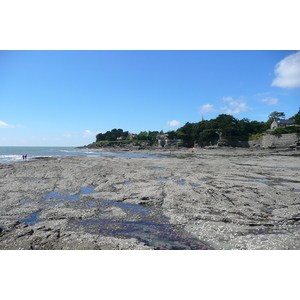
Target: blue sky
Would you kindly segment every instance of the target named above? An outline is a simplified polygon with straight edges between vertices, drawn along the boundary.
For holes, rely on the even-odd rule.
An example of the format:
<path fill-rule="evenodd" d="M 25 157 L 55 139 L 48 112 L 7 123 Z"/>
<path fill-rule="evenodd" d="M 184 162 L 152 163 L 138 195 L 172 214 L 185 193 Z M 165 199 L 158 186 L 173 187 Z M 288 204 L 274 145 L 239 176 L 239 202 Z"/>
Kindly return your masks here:
<path fill-rule="evenodd" d="M 277 50 L 249 51 L 212 51 L 206 50 L 192 51 L 119 51 L 100 50 L 96 51 L 74 51 L 0 51 L 0 146 L 79 146 L 94 142 L 96 133 L 118 128 L 135 133 L 142 131 L 175 130 L 187 122 L 197 122 L 204 118 L 208 120 L 222 113 L 230 114 L 239 119 L 246 118 L 252 120 L 267 121 L 269 114 L 274 111 L 284 111 L 287 118 L 297 113 L 300 106 L 300 51 Z"/>

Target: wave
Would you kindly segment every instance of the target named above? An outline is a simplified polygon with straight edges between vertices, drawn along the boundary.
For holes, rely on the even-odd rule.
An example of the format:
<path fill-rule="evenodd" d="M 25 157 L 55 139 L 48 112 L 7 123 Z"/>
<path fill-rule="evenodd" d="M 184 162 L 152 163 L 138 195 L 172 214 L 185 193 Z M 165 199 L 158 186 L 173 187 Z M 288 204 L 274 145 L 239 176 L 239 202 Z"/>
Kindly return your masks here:
<path fill-rule="evenodd" d="M 27 160 L 32 160 L 38 157 L 55 157 L 76 156 L 80 156 L 99 157 L 103 156 L 120 157 L 125 157 L 129 158 L 136 157 L 146 157 L 159 158 L 155 156 L 147 154 L 139 153 L 125 153 L 106 151 L 102 151 L 90 149 L 78 149 L 70 147 L 71 148 L 65 147 L 60 149 L 51 147 L 0 147 L 0 163 L 8 163 L 19 162 L 23 160 L 22 155 L 24 154 L 28 154 Z"/>
<path fill-rule="evenodd" d="M 76 152 L 76 150 L 59 150 L 59 152 L 69 153 Z"/>
<path fill-rule="evenodd" d="M 0 158 L 7 159 L 18 159 L 18 158 L 22 159 L 22 156 L 18 155 L 0 155 Z"/>
<path fill-rule="evenodd" d="M 21 161 L 23 160 L 22 156 L 18 155 L 0 155 L 0 163 L 3 162 L 1 163 L 6 162 L 6 163 L 13 162 Z"/>

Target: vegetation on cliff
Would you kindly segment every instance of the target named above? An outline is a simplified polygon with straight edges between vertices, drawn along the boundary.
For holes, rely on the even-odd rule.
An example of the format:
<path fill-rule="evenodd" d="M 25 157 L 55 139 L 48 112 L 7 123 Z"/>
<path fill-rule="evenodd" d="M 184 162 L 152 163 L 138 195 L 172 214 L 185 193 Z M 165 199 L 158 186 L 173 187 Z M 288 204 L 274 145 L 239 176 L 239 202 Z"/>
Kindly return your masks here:
<path fill-rule="evenodd" d="M 285 113 L 275 111 L 270 114 L 268 119 L 266 122 L 260 121 L 252 121 L 247 118 L 244 118 L 240 120 L 230 115 L 224 114 L 220 114 L 217 118 L 209 120 L 205 120 L 195 123 L 188 122 L 183 126 L 174 131 L 170 131 L 163 135 L 163 131 L 142 131 L 138 134 L 134 134 L 122 130 L 124 129 L 113 129 L 104 133 L 100 133 L 96 135 L 96 141 L 94 145 L 113 143 L 122 145 L 132 143 L 146 143 L 149 145 L 155 145 L 158 139 L 168 137 L 168 139 L 173 140 L 179 139 L 184 141 L 184 145 L 191 148 L 196 143 L 200 146 L 204 146 L 214 144 L 221 139 L 231 139 L 245 141 L 256 139 L 266 132 L 274 134 L 279 134 L 299 132 L 299 126 L 290 126 L 276 129 L 271 131 L 270 128 L 274 118 L 285 118 Z M 294 120 L 294 125 L 300 125 L 300 107 L 298 113 L 291 117 L 290 119 Z"/>

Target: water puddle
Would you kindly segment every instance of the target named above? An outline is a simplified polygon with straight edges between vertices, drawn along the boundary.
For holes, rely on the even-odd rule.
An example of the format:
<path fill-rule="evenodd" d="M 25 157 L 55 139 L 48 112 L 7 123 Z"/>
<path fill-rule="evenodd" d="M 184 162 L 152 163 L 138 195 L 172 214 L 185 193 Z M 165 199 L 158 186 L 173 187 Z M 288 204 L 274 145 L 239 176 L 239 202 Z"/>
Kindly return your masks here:
<path fill-rule="evenodd" d="M 44 181 L 48 181 L 48 179 L 28 179 L 24 181 L 31 182 L 37 182 Z"/>
<path fill-rule="evenodd" d="M 200 185 L 191 183 L 190 185 L 196 187 L 198 187 Z"/>
<path fill-rule="evenodd" d="M 169 181 L 169 179 L 163 178 L 157 178 L 156 181 Z"/>
<path fill-rule="evenodd" d="M 35 201 L 27 200 L 20 200 L 19 202 L 23 204 L 26 203 L 31 203 Z"/>
<path fill-rule="evenodd" d="M 162 213 L 162 208 L 145 206 L 121 202 L 117 202 L 100 199 L 80 199 L 80 195 L 96 193 L 93 187 L 81 187 L 79 194 L 72 195 L 68 192 L 64 194 L 53 192 L 43 194 L 47 198 L 39 202 L 46 203 L 49 207 L 68 200 L 72 200 L 67 204 L 76 209 L 82 209 L 95 208 L 99 209 L 92 219 L 82 220 L 69 220 L 69 230 L 83 230 L 89 233 L 122 238 L 135 238 L 149 246 L 155 249 L 160 250 L 168 249 L 173 250 L 208 250 L 210 248 L 193 236 L 173 225 L 169 224 L 169 219 Z M 32 226 L 38 222 L 43 221 L 38 219 L 40 211 L 30 214 L 30 218 L 26 218 L 18 221 L 24 222 Z M 168 179 L 161 178 L 156 180 L 168 181 Z M 21 203 L 30 202 L 21 200 Z"/>
<path fill-rule="evenodd" d="M 95 187 L 82 187 L 80 190 L 80 194 L 87 194 L 96 193 L 95 189 L 94 191 Z"/>
<path fill-rule="evenodd" d="M 261 183 L 265 184 L 269 186 L 280 186 L 284 187 L 288 186 L 284 183 L 300 183 L 299 181 L 289 180 L 277 178 L 265 178 L 249 177 L 245 177 L 248 179 L 244 180 L 240 180 L 246 182 L 254 182 Z"/>
<path fill-rule="evenodd" d="M 24 222 L 31 226 L 35 225 L 38 222 L 43 221 L 38 219 L 38 215 L 40 214 L 40 211 L 39 211 L 31 214 L 30 213 L 30 218 L 26 218 L 26 219 L 19 220 L 20 222 Z"/>
<path fill-rule="evenodd" d="M 186 183 L 183 181 L 178 181 L 177 183 L 181 185 L 185 185 Z"/>
<path fill-rule="evenodd" d="M 46 199 L 42 201 L 39 202 L 41 203 L 46 203 L 49 207 L 54 206 L 58 204 L 62 203 L 67 200 L 72 201 L 77 201 L 81 200 L 80 197 L 80 195 L 86 194 L 97 193 L 94 191 L 95 187 L 82 187 L 80 190 L 79 194 L 77 194 L 73 195 L 68 192 L 65 194 L 64 195 L 59 193 L 53 192 L 47 193 L 42 195 L 46 196 Z M 53 201 L 53 199 L 60 199 L 60 201 Z"/>
<path fill-rule="evenodd" d="M 154 247 L 154 249 L 161 250 L 165 249 L 180 250 L 188 249 L 193 250 L 205 250 L 210 249 L 206 245 L 187 233 L 176 228 L 170 224 L 168 224 L 168 218 L 164 216 L 160 208 L 149 207 L 145 207 L 138 205 L 126 203 L 122 203 L 104 200 L 97 200 L 101 203 L 105 204 L 107 209 L 117 208 L 121 208 L 123 213 L 114 216 L 107 213 L 99 214 L 99 218 L 103 217 L 102 219 L 78 221 L 73 220 L 69 222 L 70 226 L 74 230 L 79 229 L 94 234 L 98 234 L 106 236 L 111 236 L 121 238 L 135 238 L 149 246 Z M 125 211 L 126 216 L 123 215 Z"/>
<path fill-rule="evenodd" d="M 51 193 L 41 194 L 46 196 L 46 201 L 50 199 L 55 199 L 72 200 L 80 200 L 80 196 L 79 194 L 71 195 L 70 192 L 68 192 L 64 195 L 54 192 L 49 192 Z"/>
<path fill-rule="evenodd" d="M 152 170 L 156 170 L 157 171 L 162 170 L 166 170 L 166 168 L 162 168 L 156 167 L 158 168 L 152 168 Z"/>

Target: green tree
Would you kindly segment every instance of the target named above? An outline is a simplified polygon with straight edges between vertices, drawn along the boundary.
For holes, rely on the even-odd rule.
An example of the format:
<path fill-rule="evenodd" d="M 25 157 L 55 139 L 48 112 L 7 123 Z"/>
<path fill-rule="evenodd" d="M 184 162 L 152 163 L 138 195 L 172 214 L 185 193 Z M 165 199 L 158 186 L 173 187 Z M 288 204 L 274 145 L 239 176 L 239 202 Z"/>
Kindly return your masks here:
<path fill-rule="evenodd" d="M 174 131 L 171 131 L 167 132 L 168 136 L 168 139 L 172 140 L 177 139 L 177 132 L 173 130 Z"/>
<path fill-rule="evenodd" d="M 98 133 L 96 136 L 96 142 L 103 141 L 105 140 L 105 134 L 101 133 Z"/>
<path fill-rule="evenodd" d="M 218 126 L 222 133 L 222 136 L 226 136 L 230 137 L 233 135 L 233 131 L 236 131 L 237 119 L 230 115 L 224 114 L 220 114 L 216 119 Z"/>
<path fill-rule="evenodd" d="M 148 140 L 148 135 L 147 131 L 141 131 L 137 136 L 137 140 Z"/>
<path fill-rule="evenodd" d="M 242 120 L 238 120 L 237 123 L 237 128 L 236 130 L 238 134 L 238 136 L 246 136 L 250 133 L 251 129 L 250 131 L 251 124 L 250 120 L 247 118 L 243 118 Z"/>
<path fill-rule="evenodd" d="M 157 137 L 159 133 L 158 131 L 148 131 L 148 140 L 152 141 L 156 141 L 157 139 Z"/>
<path fill-rule="evenodd" d="M 262 133 L 264 130 L 265 126 L 265 122 L 253 121 L 251 121 L 249 130 L 248 134 L 255 134 Z"/>
<path fill-rule="evenodd" d="M 285 118 L 285 114 L 286 113 L 282 112 L 275 111 L 271 113 L 268 117 L 268 121 L 265 123 L 264 130 L 266 130 L 270 129 L 270 127 L 275 118 Z"/>
<path fill-rule="evenodd" d="M 218 140 L 219 136 L 219 135 L 216 130 L 212 129 L 204 129 L 200 134 L 197 141 L 202 146 L 208 145 L 210 142 L 212 143 Z"/>
<path fill-rule="evenodd" d="M 294 115 L 291 119 L 295 121 L 293 122 L 298 125 L 300 125 L 300 107 L 298 113 Z"/>
<path fill-rule="evenodd" d="M 190 147 L 194 145 L 194 134 L 193 130 L 194 124 L 187 122 L 184 126 L 180 128 L 180 132 L 182 135 L 183 136 L 182 139 L 185 140 L 186 144 L 186 146 Z"/>
<path fill-rule="evenodd" d="M 273 112 L 269 115 L 269 120 L 270 118 L 273 122 L 274 118 L 285 118 L 285 114 L 286 113 L 282 112 L 275 111 Z"/>

